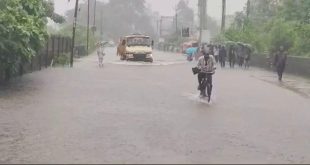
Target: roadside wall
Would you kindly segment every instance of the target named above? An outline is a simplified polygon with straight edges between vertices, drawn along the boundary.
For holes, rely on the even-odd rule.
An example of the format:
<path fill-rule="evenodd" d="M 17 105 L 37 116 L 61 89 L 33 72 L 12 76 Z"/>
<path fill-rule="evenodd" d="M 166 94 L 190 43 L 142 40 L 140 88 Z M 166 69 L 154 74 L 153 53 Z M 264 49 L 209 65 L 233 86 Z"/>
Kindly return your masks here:
<path fill-rule="evenodd" d="M 286 73 L 289 73 L 302 76 L 309 77 L 310 77 L 310 58 L 306 57 L 288 56 L 287 63 L 288 63 L 285 70 Z M 261 55 L 255 54 L 257 55 L 253 55 L 251 61 L 251 65 L 263 68 L 270 70 L 274 70 L 275 69 L 271 67 L 271 63 L 272 63 L 274 58 L 267 55 Z"/>

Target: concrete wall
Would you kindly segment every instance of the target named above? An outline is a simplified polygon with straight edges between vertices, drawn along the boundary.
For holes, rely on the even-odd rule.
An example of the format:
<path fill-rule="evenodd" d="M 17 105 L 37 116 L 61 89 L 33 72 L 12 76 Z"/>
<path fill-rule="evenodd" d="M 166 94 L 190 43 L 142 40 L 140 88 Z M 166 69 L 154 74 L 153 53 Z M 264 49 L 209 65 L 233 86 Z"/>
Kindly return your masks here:
<path fill-rule="evenodd" d="M 304 57 L 288 56 L 286 70 L 284 72 L 307 77 L 310 77 L 310 58 Z M 251 65 L 263 68 L 270 70 L 272 70 L 272 68 L 270 66 L 273 61 L 273 57 L 269 58 L 268 56 L 264 55 L 253 55 L 251 61 Z"/>

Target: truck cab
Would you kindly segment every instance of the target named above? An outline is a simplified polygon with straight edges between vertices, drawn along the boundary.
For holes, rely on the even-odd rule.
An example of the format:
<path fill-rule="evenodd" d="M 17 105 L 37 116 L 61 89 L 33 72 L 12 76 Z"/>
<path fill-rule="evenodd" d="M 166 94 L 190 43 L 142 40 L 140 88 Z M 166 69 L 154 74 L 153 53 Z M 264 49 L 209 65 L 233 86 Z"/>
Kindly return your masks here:
<path fill-rule="evenodd" d="M 125 48 L 126 46 L 125 52 L 125 56 L 126 60 L 131 61 L 138 61 L 153 62 L 153 57 L 152 52 L 153 42 L 149 36 L 138 34 L 134 34 L 132 35 L 126 36 L 122 39 L 125 40 Z"/>

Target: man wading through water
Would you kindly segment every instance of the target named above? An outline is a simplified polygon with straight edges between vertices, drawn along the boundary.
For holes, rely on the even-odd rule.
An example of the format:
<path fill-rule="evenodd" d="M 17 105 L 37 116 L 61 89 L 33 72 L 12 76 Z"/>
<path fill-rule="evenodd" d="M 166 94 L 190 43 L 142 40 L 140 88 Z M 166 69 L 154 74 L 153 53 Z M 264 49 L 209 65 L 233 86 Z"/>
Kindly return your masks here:
<path fill-rule="evenodd" d="M 203 54 L 204 55 L 199 58 L 197 68 L 200 70 L 198 74 L 198 79 L 199 85 L 198 90 L 200 90 L 200 97 L 208 97 L 208 102 L 210 102 L 211 98 L 212 86 L 213 88 L 212 81 L 212 76 L 215 72 L 216 67 L 216 63 L 215 59 L 213 55 L 209 55 L 209 53 L 203 52 L 202 52 Z M 206 92 L 206 88 L 207 90 L 207 95 Z"/>

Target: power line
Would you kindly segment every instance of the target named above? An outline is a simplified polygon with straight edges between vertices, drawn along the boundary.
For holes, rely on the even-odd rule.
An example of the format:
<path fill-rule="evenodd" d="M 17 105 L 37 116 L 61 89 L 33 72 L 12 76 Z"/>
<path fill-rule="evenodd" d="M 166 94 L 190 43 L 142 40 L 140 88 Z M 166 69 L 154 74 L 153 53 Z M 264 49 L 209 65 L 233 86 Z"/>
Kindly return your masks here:
<path fill-rule="evenodd" d="M 205 24 L 206 18 L 206 9 L 207 1 L 205 0 L 199 0 L 198 4 L 199 14 L 200 21 L 199 34 L 199 43 L 203 43 L 202 42 L 203 29 L 204 31 L 206 27 L 206 22 Z"/>
<path fill-rule="evenodd" d="M 92 28 L 93 34 L 95 34 L 96 28 L 96 6 L 97 2 L 98 1 L 94 0 L 94 16 L 93 20 L 94 18 L 93 23 L 93 27 Z"/>

